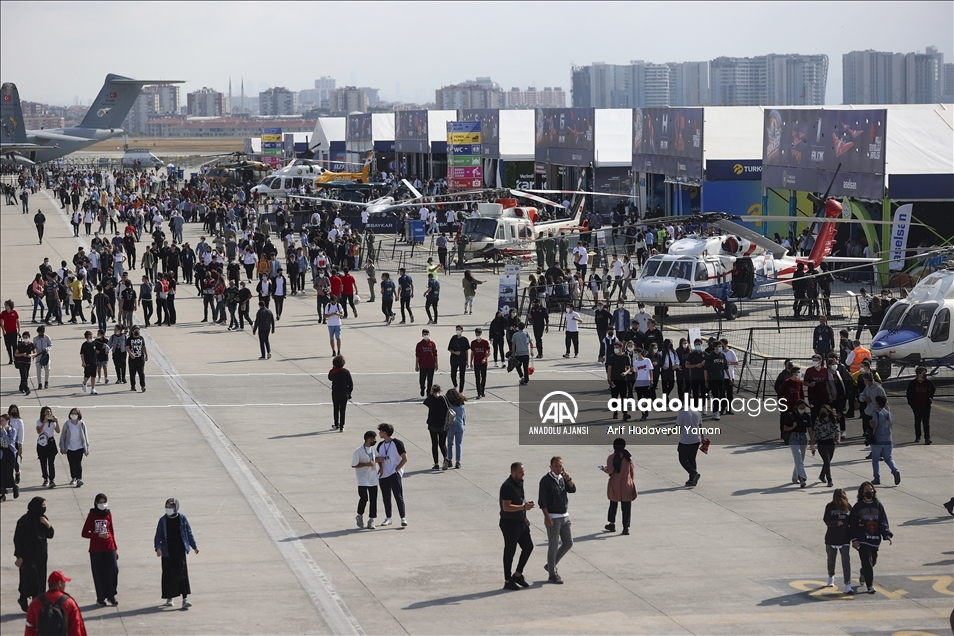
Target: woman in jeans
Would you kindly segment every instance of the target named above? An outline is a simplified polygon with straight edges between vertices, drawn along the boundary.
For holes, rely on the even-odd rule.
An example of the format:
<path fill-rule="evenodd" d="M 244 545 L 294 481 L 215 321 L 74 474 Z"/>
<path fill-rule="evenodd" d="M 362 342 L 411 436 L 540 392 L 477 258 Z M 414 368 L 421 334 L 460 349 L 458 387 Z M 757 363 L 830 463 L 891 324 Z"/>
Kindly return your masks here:
<path fill-rule="evenodd" d="M 850 547 L 848 520 L 851 508 L 847 495 L 844 489 L 839 488 L 834 491 L 833 500 L 826 505 L 823 520 L 827 527 L 825 538 L 827 556 L 828 586 L 834 588 L 835 562 L 837 556 L 840 552 L 843 569 L 844 583 L 844 594 L 854 594 L 851 584 Z"/>
<path fill-rule="evenodd" d="M 450 468 L 456 456 L 456 462 L 453 467 L 456 469 L 461 469 L 461 444 L 466 422 L 466 414 L 464 404 L 468 399 L 462 394 L 455 389 L 451 389 L 446 396 L 449 408 L 454 414 L 454 422 L 448 429 L 446 435 L 447 455 L 446 464 L 446 468 Z"/>
<path fill-rule="evenodd" d="M 431 388 L 431 392 L 422 403 L 428 408 L 427 425 L 430 436 L 433 464 L 433 470 L 446 470 L 450 464 L 447 458 L 447 432 L 444 427 L 449 403 L 441 394 L 441 387 L 435 383 Z M 438 464 L 438 448 L 443 458 L 443 465 Z"/>
<path fill-rule="evenodd" d="M 875 486 L 871 482 L 865 481 L 859 487 L 857 503 L 852 507 L 848 519 L 848 531 L 852 547 L 858 549 L 861 562 L 860 585 L 867 585 L 867 593 L 873 595 L 876 591 L 873 586 L 873 569 L 877 561 L 879 548 L 883 539 L 887 539 L 891 545 L 893 534 L 890 530 L 885 509 L 877 498 Z"/>
<path fill-rule="evenodd" d="M 819 476 L 819 481 L 826 482 L 829 487 L 833 487 L 830 464 L 836 445 L 840 443 L 840 435 L 839 426 L 832 407 L 826 404 L 822 406 L 813 427 L 814 441 L 817 445 L 819 453 L 823 461 L 823 467 Z"/>
<path fill-rule="evenodd" d="M 73 408 L 69 414 L 69 419 L 62 428 L 59 445 L 61 453 L 66 455 L 69 463 L 71 480 L 70 485 L 80 488 L 83 484 L 82 477 L 82 465 L 83 457 L 89 455 L 89 443 L 86 425 L 78 408 Z"/>
<path fill-rule="evenodd" d="M 56 437 L 61 431 L 58 419 L 54 416 L 50 407 L 46 406 L 41 408 L 40 418 L 36 423 L 36 431 L 38 435 L 37 448 L 37 455 L 40 462 L 43 479 L 43 487 L 55 488 L 55 459 L 58 451 Z"/>
<path fill-rule="evenodd" d="M 616 532 L 615 524 L 617 509 L 621 503 L 622 513 L 623 535 L 628 535 L 631 518 L 631 504 L 639 496 L 634 481 L 634 468 L 630 453 L 625 449 L 626 441 L 622 438 L 616 438 L 613 443 L 614 451 L 607 459 L 605 465 L 599 468 L 609 475 L 607 487 L 607 496 L 610 502 L 608 513 L 608 523 L 605 527 L 606 532 Z"/>
<path fill-rule="evenodd" d="M 800 483 L 800 488 L 805 488 L 807 484 L 807 476 L 804 465 L 806 448 L 810 442 L 812 454 L 815 452 L 814 441 L 810 412 L 804 400 L 798 400 L 795 411 L 791 410 L 785 413 L 787 422 L 783 428 L 784 432 L 789 434 L 788 442 L 794 459 L 794 467 L 792 477 L 792 483 Z"/>

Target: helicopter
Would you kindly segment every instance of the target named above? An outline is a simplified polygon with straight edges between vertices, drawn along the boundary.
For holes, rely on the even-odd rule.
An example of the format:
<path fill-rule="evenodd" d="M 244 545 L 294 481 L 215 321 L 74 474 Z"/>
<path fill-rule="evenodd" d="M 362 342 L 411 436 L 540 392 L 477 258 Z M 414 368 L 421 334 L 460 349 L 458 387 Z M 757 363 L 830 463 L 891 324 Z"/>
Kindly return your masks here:
<path fill-rule="evenodd" d="M 879 329 L 871 343 L 870 349 L 872 356 L 910 363 L 928 361 L 939 366 L 954 368 L 954 338 L 951 327 L 952 313 L 954 309 L 954 259 L 942 263 L 942 267 L 925 277 L 908 293 L 907 297 L 897 301 L 886 312 Z"/>
<path fill-rule="evenodd" d="M 371 151 L 367 155 L 364 161 L 360 172 L 333 172 L 319 165 L 323 163 L 342 164 L 348 164 L 349 162 L 315 160 L 302 157 L 296 158 L 252 188 L 252 193 L 268 196 L 287 196 L 287 190 L 296 189 L 302 184 L 309 183 L 313 186 L 320 184 L 349 184 L 356 183 L 365 184 L 369 183 L 370 167 L 375 152 Z"/>
<path fill-rule="evenodd" d="M 268 175 L 272 171 L 269 165 L 261 162 L 249 160 L 247 154 L 243 152 L 233 152 L 222 156 L 202 166 L 208 169 L 203 176 L 208 183 L 230 186 L 241 186 L 247 183 L 255 182 Z"/>

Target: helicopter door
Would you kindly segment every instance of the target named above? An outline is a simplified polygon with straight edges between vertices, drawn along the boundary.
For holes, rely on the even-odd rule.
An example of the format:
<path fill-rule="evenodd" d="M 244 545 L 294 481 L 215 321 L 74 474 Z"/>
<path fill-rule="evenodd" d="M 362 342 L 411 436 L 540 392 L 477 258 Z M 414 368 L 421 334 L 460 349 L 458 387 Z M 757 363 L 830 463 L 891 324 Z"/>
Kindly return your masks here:
<path fill-rule="evenodd" d="M 951 321 L 951 314 L 949 308 L 943 307 L 935 316 L 933 326 L 930 333 L 931 341 L 943 343 L 948 341 L 951 337 L 950 333 Z"/>
<path fill-rule="evenodd" d="M 516 238 L 516 231 L 517 229 L 515 224 L 510 224 L 509 227 L 510 240 L 515 242 Z"/>
<path fill-rule="evenodd" d="M 498 223 L 497 229 L 495 237 L 496 240 L 506 240 L 506 236 L 505 229 L 503 225 Z"/>
<path fill-rule="evenodd" d="M 752 295 L 754 288 L 754 270 L 752 260 L 747 257 L 737 258 L 735 265 L 735 270 L 733 274 L 732 283 L 733 296 L 737 298 L 748 298 Z"/>

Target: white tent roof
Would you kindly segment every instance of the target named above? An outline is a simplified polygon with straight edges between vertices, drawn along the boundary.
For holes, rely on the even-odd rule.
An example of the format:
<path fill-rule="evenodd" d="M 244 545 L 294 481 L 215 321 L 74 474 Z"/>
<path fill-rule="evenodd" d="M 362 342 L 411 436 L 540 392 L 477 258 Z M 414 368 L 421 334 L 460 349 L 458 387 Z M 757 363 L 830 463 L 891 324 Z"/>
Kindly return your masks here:
<path fill-rule="evenodd" d="M 372 113 L 372 137 L 374 141 L 395 141 L 395 117 L 394 113 Z"/>
<path fill-rule="evenodd" d="M 628 167 L 632 165 L 633 126 L 632 109 L 596 109 L 594 126 L 595 144 L 595 167 L 623 166 Z"/>
<path fill-rule="evenodd" d="M 723 106 L 705 106 L 704 111 L 704 123 L 703 134 L 704 156 L 705 160 L 758 160 L 762 158 L 762 138 L 763 108 L 758 106 L 727 107 Z"/>
<path fill-rule="evenodd" d="M 428 110 L 428 140 L 431 147 L 436 142 L 446 142 L 447 136 L 446 123 L 450 121 L 457 121 L 457 110 Z"/>
<path fill-rule="evenodd" d="M 346 133 L 346 117 L 320 117 L 316 123 L 310 142 L 312 146 L 320 142 L 320 152 L 328 153 L 331 141 L 340 142 L 345 141 Z"/>
<path fill-rule="evenodd" d="M 499 110 L 499 158 L 508 161 L 533 161 L 535 156 L 535 110 Z"/>

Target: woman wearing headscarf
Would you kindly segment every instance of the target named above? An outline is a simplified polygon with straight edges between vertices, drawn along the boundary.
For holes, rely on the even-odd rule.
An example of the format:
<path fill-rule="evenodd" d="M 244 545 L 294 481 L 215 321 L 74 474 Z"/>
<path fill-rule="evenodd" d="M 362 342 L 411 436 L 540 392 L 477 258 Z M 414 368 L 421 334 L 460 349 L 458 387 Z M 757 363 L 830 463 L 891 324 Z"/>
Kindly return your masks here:
<path fill-rule="evenodd" d="M 192 605 L 188 598 L 191 591 L 188 574 L 186 556 L 191 548 L 199 553 L 190 525 L 185 515 L 179 513 L 179 503 L 176 498 L 166 499 L 164 516 L 159 519 L 154 542 L 157 557 L 162 557 L 162 595 L 166 600 L 164 607 L 173 606 L 173 598 L 182 595 L 182 607 L 186 608 Z"/>
<path fill-rule="evenodd" d="M 46 516 L 46 500 L 41 497 L 35 497 L 29 502 L 27 512 L 18 520 L 14 535 L 14 547 L 15 564 L 19 569 L 19 597 L 18 602 L 22 610 L 26 613 L 31 598 L 37 597 L 45 591 L 47 582 L 47 560 L 48 554 L 47 541 L 54 536 L 54 530 Z"/>
<path fill-rule="evenodd" d="M 607 490 L 607 496 L 610 502 L 608 513 L 608 523 L 605 527 L 606 532 L 616 532 L 615 523 L 618 505 L 622 504 L 622 513 L 623 535 L 628 535 L 631 518 L 631 503 L 637 498 L 638 494 L 634 479 L 634 469 L 630 452 L 625 449 L 626 441 L 622 438 L 616 438 L 613 443 L 614 453 L 607 458 L 606 465 L 600 467 L 601 470 L 609 475 Z"/>
<path fill-rule="evenodd" d="M 118 583 L 118 555 L 111 512 L 108 506 L 106 494 L 96 494 L 93 507 L 89 511 L 81 536 L 90 540 L 89 551 L 91 567 L 98 605 L 104 606 L 108 603 L 114 606 L 118 605 L 116 598 Z"/>
<path fill-rule="evenodd" d="M 19 488 L 15 480 L 15 472 L 17 449 L 17 432 L 11 425 L 11 417 L 5 413 L 0 415 L 0 501 L 6 501 L 7 488 L 13 489 L 14 498 L 19 497 Z"/>

